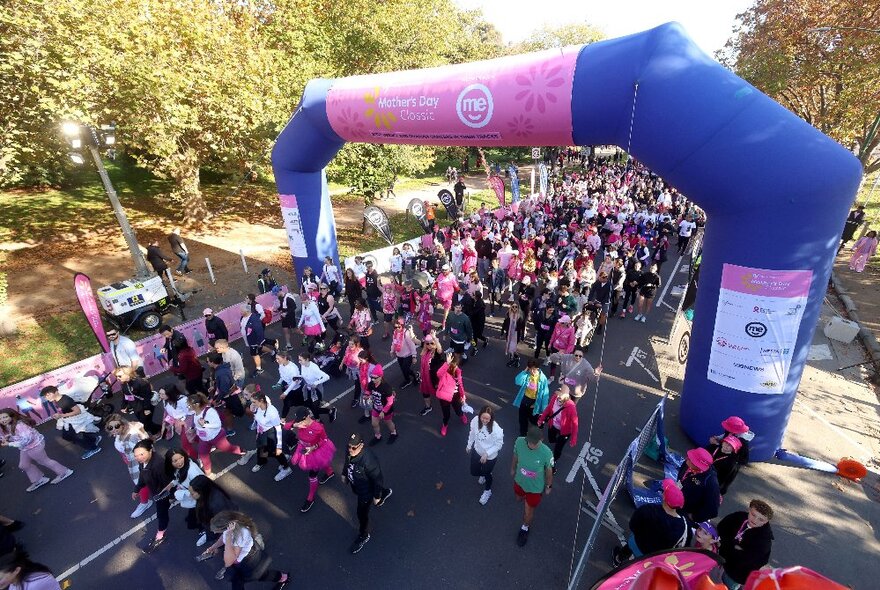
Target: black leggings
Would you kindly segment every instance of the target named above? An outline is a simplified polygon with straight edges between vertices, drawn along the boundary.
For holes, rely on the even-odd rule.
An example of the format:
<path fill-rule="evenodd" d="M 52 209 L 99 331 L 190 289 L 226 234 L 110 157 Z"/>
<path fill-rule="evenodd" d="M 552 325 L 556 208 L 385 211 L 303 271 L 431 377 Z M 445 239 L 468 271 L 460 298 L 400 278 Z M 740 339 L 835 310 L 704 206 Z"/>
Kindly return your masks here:
<path fill-rule="evenodd" d="M 158 531 L 165 531 L 168 527 L 169 521 L 170 497 L 159 500 L 155 500 L 155 502 L 157 517 Z"/>
<path fill-rule="evenodd" d="M 403 376 L 406 382 L 414 382 L 416 379 L 415 375 L 412 369 L 413 360 L 413 356 L 408 356 L 404 357 L 397 357 L 397 361 L 401 370 Z"/>
<path fill-rule="evenodd" d="M 231 586 L 233 590 L 243 590 L 246 583 L 253 582 L 269 582 L 278 583 L 281 579 L 283 574 L 279 571 L 274 569 L 270 569 L 271 560 L 264 555 L 263 551 L 255 546 L 248 555 L 239 563 L 234 564 L 227 569 Z"/>
<path fill-rule="evenodd" d="M 548 431 L 548 440 L 553 446 L 553 452 L 554 462 L 558 461 L 566 444 L 570 440 L 570 435 L 562 435 L 560 431 L 550 424 Z"/>
<path fill-rule="evenodd" d="M 472 476 L 477 477 L 481 476 L 485 478 L 484 490 L 491 491 L 493 480 L 492 472 L 497 461 L 497 456 L 493 459 L 487 459 L 486 463 L 481 463 L 481 455 L 474 449 L 472 449 L 471 454 L 470 470 Z"/>
<path fill-rule="evenodd" d="M 519 407 L 519 420 L 520 436 L 526 436 L 529 424 L 537 424 L 537 416 L 533 416 L 533 409 L 535 402 L 535 400 L 528 398 L 524 396 Z"/>
<path fill-rule="evenodd" d="M 550 345 L 551 333 L 540 330 L 536 330 L 536 341 L 534 357 L 539 358 L 542 347 L 545 349 L 548 357 L 550 353 Z"/>
<path fill-rule="evenodd" d="M 84 432 L 80 433 L 75 432 L 71 426 L 67 426 L 62 432 L 62 438 L 67 441 L 75 443 L 82 448 L 87 451 L 97 448 L 97 443 L 98 435 L 93 433 Z"/>
<path fill-rule="evenodd" d="M 451 416 L 450 407 L 454 409 L 455 413 L 459 417 L 463 415 L 462 408 L 462 402 L 459 395 L 454 396 L 452 401 L 438 400 L 440 404 L 443 417 L 443 425 L 448 425 Z"/>
<path fill-rule="evenodd" d="M 271 429 L 257 436 L 256 447 L 257 445 L 257 465 L 264 465 L 268 462 L 269 457 L 273 457 L 283 469 L 289 466 L 288 459 L 285 455 L 283 448 L 280 453 L 276 454 L 278 447 L 277 435 L 275 429 Z"/>
<path fill-rule="evenodd" d="M 280 414 L 281 420 L 286 420 L 291 408 L 297 406 L 304 405 L 303 394 L 303 390 L 301 386 L 294 389 L 282 400 L 282 408 Z M 282 383 L 283 390 L 286 390 L 288 383 Z"/>
<path fill-rule="evenodd" d="M 624 291 L 623 307 L 626 308 L 630 306 L 634 306 L 636 304 L 638 295 L 638 286 L 633 288 L 625 288 Z"/>

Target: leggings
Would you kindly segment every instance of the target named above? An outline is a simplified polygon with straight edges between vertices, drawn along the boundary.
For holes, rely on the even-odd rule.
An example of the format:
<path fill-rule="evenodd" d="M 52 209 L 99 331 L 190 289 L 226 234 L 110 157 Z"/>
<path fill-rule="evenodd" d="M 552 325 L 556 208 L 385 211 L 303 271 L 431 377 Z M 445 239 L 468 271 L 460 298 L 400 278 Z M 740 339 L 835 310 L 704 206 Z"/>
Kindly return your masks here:
<path fill-rule="evenodd" d="M 373 503 L 373 498 L 369 497 L 364 498 L 359 496 L 358 498 L 357 511 L 357 516 L 359 524 L 359 536 L 364 537 L 369 533 L 369 513 Z"/>
<path fill-rule="evenodd" d="M 213 439 L 209 441 L 199 440 L 196 446 L 198 458 L 202 462 L 202 467 L 206 474 L 211 472 L 211 459 L 210 454 L 212 447 L 221 452 L 226 452 L 238 455 L 243 455 L 244 451 L 237 445 L 233 445 L 227 440 L 225 431 L 221 429 L 220 433 Z"/>
<path fill-rule="evenodd" d="M 406 382 L 410 383 L 415 381 L 416 379 L 415 375 L 412 370 L 413 356 L 406 356 L 404 357 L 397 357 L 397 360 L 404 378 Z"/>
<path fill-rule="evenodd" d="M 560 431 L 550 424 L 548 431 L 548 442 L 554 445 L 553 448 L 553 452 L 554 462 L 558 461 L 566 444 L 570 440 L 570 435 L 562 435 Z"/>
<path fill-rule="evenodd" d="M 454 396 L 452 401 L 438 400 L 440 404 L 443 416 L 443 425 L 448 425 L 451 416 L 450 407 L 453 408 L 457 416 L 461 417 L 463 415 L 462 408 L 462 402 L 459 395 Z"/>
<path fill-rule="evenodd" d="M 624 288 L 624 296 L 622 304 L 625 309 L 636 304 L 637 300 L 638 292 L 638 287 L 633 288 Z"/>
<path fill-rule="evenodd" d="M 282 401 L 282 408 L 280 414 L 281 420 L 286 420 L 287 417 L 291 408 L 299 405 L 303 405 L 303 392 L 302 387 L 293 389 L 290 393 L 289 392 Z M 286 390 L 288 383 L 283 383 L 284 390 Z"/>
<path fill-rule="evenodd" d="M 85 450 L 89 451 L 98 447 L 98 437 L 95 433 L 85 432 L 77 433 L 71 426 L 67 426 L 62 432 L 62 438 L 67 441 L 72 442 L 76 444 Z"/>
<path fill-rule="evenodd" d="M 269 582 L 276 583 L 280 582 L 283 574 L 277 570 L 268 568 L 271 562 L 268 558 L 264 556 L 263 551 L 256 547 L 253 547 L 250 553 L 241 562 L 234 564 L 227 569 L 231 586 L 233 590 L 243 590 L 246 583 L 253 582 Z"/>
<path fill-rule="evenodd" d="M 537 425 L 537 416 L 533 416 L 533 407 L 535 403 L 535 400 L 528 398 L 524 396 L 519 407 L 519 414 L 518 416 L 519 420 L 520 436 L 526 436 L 529 423 Z"/>
<path fill-rule="evenodd" d="M 492 472 L 497 461 L 497 456 L 493 459 L 487 459 L 486 463 L 481 463 L 481 456 L 474 447 L 471 452 L 470 472 L 472 476 L 477 477 L 481 476 L 485 478 L 484 490 L 491 491 L 493 480 Z"/>
<path fill-rule="evenodd" d="M 542 347 L 546 350 L 547 355 L 551 354 L 550 351 L 550 342 L 551 334 L 552 333 L 540 330 L 536 330 L 536 342 L 535 349 L 534 358 L 539 358 Z"/>
<path fill-rule="evenodd" d="M 170 497 L 163 498 L 165 499 L 155 501 L 157 517 L 158 531 L 163 532 L 168 528 L 169 521 Z"/>
<path fill-rule="evenodd" d="M 29 450 L 21 449 L 20 454 L 19 468 L 24 471 L 32 484 L 43 478 L 43 472 L 36 465 L 40 465 L 60 476 L 67 472 L 67 468 L 56 461 L 48 457 L 45 451 L 45 444 L 43 443 Z"/>

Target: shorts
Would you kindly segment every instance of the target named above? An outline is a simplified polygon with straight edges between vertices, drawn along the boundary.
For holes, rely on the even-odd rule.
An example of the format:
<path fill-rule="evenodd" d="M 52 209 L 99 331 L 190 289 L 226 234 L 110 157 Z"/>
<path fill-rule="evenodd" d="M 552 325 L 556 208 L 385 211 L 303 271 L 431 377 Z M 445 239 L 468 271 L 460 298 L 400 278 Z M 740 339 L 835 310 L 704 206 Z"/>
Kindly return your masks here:
<path fill-rule="evenodd" d="M 292 329 L 297 327 L 297 324 L 295 316 L 293 313 L 289 313 L 281 318 L 281 327 L 283 328 Z"/>
<path fill-rule="evenodd" d="M 451 340 L 450 346 L 454 353 L 459 354 L 464 354 L 465 348 L 466 343 L 464 342 L 459 343 Z"/>
<path fill-rule="evenodd" d="M 392 313 L 384 313 L 384 320 L 387 324 L 392 322 L 394 318 L 394 314 Z"/>
<path fill-rule="evenodd" d="M 539 493 L 530 493 L 526 492 L 514 481 L 514 489 L 515 495 L 519 498 L 524 498 L 528 506 L 534 508 L 538 506 L 542 500 L 543 494 Z"/>
<path fill-rule="evenodd" d="M 389 421 L 393 420 L 393 413 L 394 415 L 393 408 L 390 412 L 386 412 L 384 418 L 385 421 Z M 379 418 L 380 416 L 380 412 L 375 410 L 376 409 L 372 409 L 371 414 L 372 418 Z"/>
<path fill-rule="evenodd" d="M 655 295 L 655 289 L 651 288 L 653 289 L 641 289 L 639 290 L 639 294 L 643 297 L 647 299 L 653 299 Z"/>
<path fill-rule="evenodd" d="M 250 354 L 252 357 L 256 357 L 260 356 L 261 352 L 262 344 L 258 345 L 248 346 Z"/>

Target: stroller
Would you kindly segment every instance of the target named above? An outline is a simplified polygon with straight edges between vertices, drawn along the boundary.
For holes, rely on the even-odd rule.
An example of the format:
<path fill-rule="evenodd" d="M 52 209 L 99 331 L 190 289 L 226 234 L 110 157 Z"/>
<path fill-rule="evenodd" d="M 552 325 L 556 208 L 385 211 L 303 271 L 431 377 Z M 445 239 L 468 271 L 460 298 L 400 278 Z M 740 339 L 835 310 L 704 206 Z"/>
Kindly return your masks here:
<path fill-rule="evenodd" d="M 589 347 L 598 326 L 598 321 L 601 307 L 589 304 L 585 305 L 582 313 L 576 321 L 577 330 L 576 335 L 576 345 L 584 349 L 585 353 L 589 351 Z"/>
<path fill-rule="evenodd" d="M 106 418 L 116 410 L 111 400 L 113 383 L 109 382 L 111 378 L 115 379 L 114 373 L 91 375 L 85 375 L 72 379 L 59 388 L 61 393 L 70 397 L 76 402 L 83 405 L 84 409 L 99 421 L 99 427 L 103 428 Z"/>
<path fill-rule="evenodd" d="M 348 334 L 344 332 L 337 332 L 328 346 L 322 351 L 316 354 L 313 360 L 319 367 L 323 371 L 333 377 L 339 376 L 341 373 L 339 367 L 341 363 L 350 338 Z"/>

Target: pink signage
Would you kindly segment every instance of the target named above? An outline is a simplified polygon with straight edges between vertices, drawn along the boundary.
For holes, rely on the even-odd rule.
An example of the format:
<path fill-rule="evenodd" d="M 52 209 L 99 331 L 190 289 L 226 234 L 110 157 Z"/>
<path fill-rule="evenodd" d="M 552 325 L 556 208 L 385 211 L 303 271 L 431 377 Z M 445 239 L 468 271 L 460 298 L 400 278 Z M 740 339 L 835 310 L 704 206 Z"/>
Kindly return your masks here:
<path fill-rule="evenodd" d="M 104 352 L 109 352 L 109 343 L 107 339 L 101 318 L 99 308 L 88 276 L 82 273 L 76 273 L 74 277 L 74 284 L 77 297 L 86 318 Z"/>
<path fill-rule="evenodd" d="M 682 548 L 649 555 L 627 563 L 612 571 L 592 586 L 592 590 L 626 590 L 638 588 L 653 588 L 652 581 L 657 581 L 657 570 L 667 572 L 679 580 L 679 587 L 688 590 L 697 588 L 701 579 L 719 565 L 719 558 L 713 553 L 699 549 Z"/>
<path fill-rule="evenodd" d="M 808 296 L 812 278 L 812 270 L 772 270 L 753 268 L 730 264 L 724 264 L 721 287 L 727 290 L 753 296 L 764 297 L 804 297 Z"/>
<path fill-rule="evenodd" d="M 579 47 L 571 47 L 492 60 L 421 70 L 351 77 L 335 81 L 327 96 L 327 112 L 331 126 L 340 137 L 348 141 L 440 145 L 460 145 L 464 141 L 474 145 L 569 145 L 573 144 L 571 107 L 573 74 Z"/>

